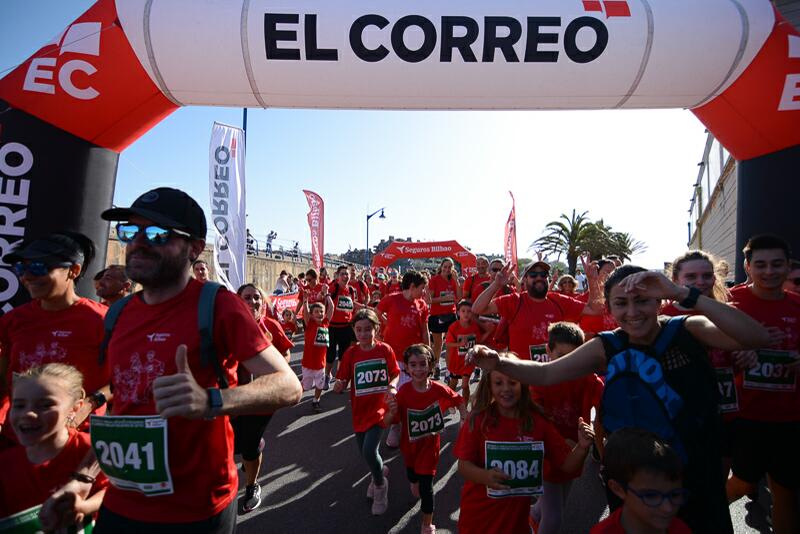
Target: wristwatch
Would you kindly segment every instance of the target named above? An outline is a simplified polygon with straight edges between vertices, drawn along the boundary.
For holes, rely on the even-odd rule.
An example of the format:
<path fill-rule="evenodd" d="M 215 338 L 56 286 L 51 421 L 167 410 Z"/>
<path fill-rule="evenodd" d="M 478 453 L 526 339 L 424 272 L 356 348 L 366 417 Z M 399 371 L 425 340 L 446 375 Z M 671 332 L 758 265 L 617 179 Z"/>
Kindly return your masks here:
<path fill-rule="evenodd" d="M 208 396 L 208 412 L 207 419 L 212 419 L 222 414 L 223 400 L 220 388 L 207 388 Z"/>
<path fill-rule="evenodd" d="M 694 287 L 687 286 L 689 290 L 689 293 L 687 297 L 679 302 L 679 304 L 682 308 L 689 309 L 693 309 L 696 305 L 698 300 L 701 295 L 701 291 Z"/>
<path fill-rule="evenodd" d="M 102 392 L 98 390 L 88 396 L 87 399 L 92 405 L 95 410 L 106 404 L 107 400 L 106 396 Z"/>

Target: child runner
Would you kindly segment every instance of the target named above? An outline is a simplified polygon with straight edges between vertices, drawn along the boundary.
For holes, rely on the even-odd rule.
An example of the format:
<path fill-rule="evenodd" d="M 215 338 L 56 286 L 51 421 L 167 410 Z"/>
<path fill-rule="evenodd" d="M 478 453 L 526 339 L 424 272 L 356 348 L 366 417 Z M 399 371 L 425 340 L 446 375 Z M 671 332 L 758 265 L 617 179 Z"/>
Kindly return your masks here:
<path fill-rule="evenodd" d="M 304 345 L 301 366 L 302 377 L 301 382 L 304 391 L 314 388 L 314 399 L 311 407 L 316 414 L 322 412 L 320 400 L 325 381 L 325 358 L 329 343 L 329 325 L 334 309 L 333 303 L 329 295 L 325 291 L 326 305 L 318 302 L 309 304 L 308 300 L 304 300 L 304 315 L 306 319 L 306 326 L 304 332 Z"/>
<path fill-rule="evenodd" d="M 451 407 L 459 408 L 462 423 L 467 417 L 463 399 L 450 388 L 430 379 L 435 363 L 435 358 L 429 346 L 424 344 L 415 344 L 408 347 L 404 353 L 405 372 L 411 377 L 411 381 L 402 386 L 396 396 L 388 398 L 388 409 L 383 422 L 388 425 L 399 419 L 402 429 L 400 449 L 403 455 L 413 497 L 421 499 L 422 524 L 421 533 L 426 534 L 436 533 L 436 529 L 432 522 L 434 504 L 433 483 L 440 454 L 440 433 L 445 427 L 444 416 Z"/>
<path fill-rule="evenodd" d="M 577 427 L 579 419 L 591 421 L 591 409 L 600 407 L 603 389 L 603 383 L 596 374 L 592 373 L 580 378 L 555 385 L 530 388 L 533 400 L 541 406 L 561 436 L 572 446 L 579 441 Z M 562 515 L 575 474 L 554 471 L 549 478 L 545 476 L 543 496 L 535 503 L 531 513 L 534 524 L 538 524 L 538 534 L 559 533 L 562 521 Z M 566 322 L 558 322 L 550 325 L 548 329 L 548 340 L 546 351 L 549 361 L 554 361 L 578 348 L 584 341 L 584 333 L 577 324 Z"/>
<path fill-rule="evenodd" d="M 281 326 L 285 334 L 290 341 L 293 337 L 299 330 L 297 323 L 294 313 L 291 309 L 287 308 L 282 313 L 281 318 L 282 316 Z"/>
<path fill-rule="evenodd" d="M 360 454 L 363 456 L 372 474 L 372 478 L 367 493 L 368 498 L 373 498 L 372 515 L 382 515 L 388 508 L 388 469 L 384 465 L 378 450 L 383 429 L 387 393 L 395 393 L 399 370 L 392 347 L 375 339 L 380 326 L 379 318 L 372 310 L 362 309 L 355 313 L 352 323 L 357 343 L 345 351 L 337 373 L 337 380 L 334 387 L 335 393 L 342 393 L 352 380 L 351 395 L 353 425 Z"/>
<path fill-rule="evenodd" d="M 434 370 L 434 379 L 438 381 L 440 373 L 438 362 L 444 341 L 444 335 L 449 327 L 456 319 L 456 310 L 455 303 L 461 300 L 461 287 L 458 283 L 457 278 L 458 274 L 454 269 L 454 261 L 450 258 L 444 258 L 441 262 L 436 275 L 431 278 L 428 284 L 431 306 L 428 324 L 433 344 L 433 350 L 438 360 Z"/>
<path fill-rule="evenodd" d="M 557 469 L 570 473 L 581 470 L 595 434 L 590 426 L 580 418 L 578 424 L 578 444 L 571 450 L 553 426 L 543 417 L 541 408 L 531 400 L 528 388 L 498 371 L 484 371 L 472 402 L 472 410 L 466 424 L 462 427 L 453 453 L 459 459 L 458 470 L 465 480 L 461 496 L 461 510 L 458 525 L 460 534 L 495 532 L 529 532 L 530 496 L 542 494 L 542 480 L 549 477 L 552 470 Z M 519 359 L 512 353 L 500 353 L 500 359 Z"/>
<path fill-rule="evenodd" d="M 18 438 L 19 444 L 0 453 L 0 463 L 3 467 L 3 475 L 0 479 L 0 531 L 7 532 L 6 528 L 13 522 L 20 532 L 41 531 L 38 519 L 38 510 L 54 491 L 69 481 L 91 446 L 89 435 L 72 428 L 71 422 L 76 416 L 85 400 L 81 373 L 73 366 L 57 363 L 51 363 L 43 366 L 34 367 L 15 375 L 13 381 L 12 402 L 9 414 L 10 423 Z M 80 502 L 76 511 L 80 518 L 90 516 L 99 510 L 108 483 L 102 472 L 93 483 L 90 499 Z M 11 532 L 19 532 L 12 527 Z"/>
<path fill-rule="evenodd" d="M 682 486 L 682 463 L 677 453 L 655 435 L 644 430 L 633 428 L 626 428 L 613 433 L 607 443 L 604 462 L 604 476 L 609 489 L 623 501 L 623 506 L 590 530 L 591 534 L 623 534 L 633 532 L 644 532 L 656 534 L 687 534 L 691 532 L 688 526 L 675 515 L 687 500 L 688 492 Z"/>
<path fill-rule="evenodd" d="M 473 303 L 469 300 L 464 299 L 458 302 L 457 310 L 458 320 L 450 325 L 445 338 L 447 349 L 447 366 L 449 374 L 448 387 L 456 389 L 459 378 L 461 379 L 461 390 L 465 403 L 468 403 L 470 394 L 469 381 L 475 366 L 466 364 L 465 359 L 468 350 L 478 343 L 484 343 L 488 333 L 483 330 L 479 323 L 475 321 L 471 309 Z"/>

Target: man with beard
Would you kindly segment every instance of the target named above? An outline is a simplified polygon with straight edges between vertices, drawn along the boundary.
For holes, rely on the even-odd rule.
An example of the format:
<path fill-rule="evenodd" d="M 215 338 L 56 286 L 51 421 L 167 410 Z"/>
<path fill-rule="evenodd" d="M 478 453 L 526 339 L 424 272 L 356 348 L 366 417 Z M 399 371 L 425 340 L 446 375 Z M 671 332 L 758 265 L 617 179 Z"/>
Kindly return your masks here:
<path fill-rule="evenodd" d="M 550 265 L 542 260 L 530 263 L 523 273 L 522 282 L 524 293 L 512 293 L 494 298 L 496 293 L 508 284 L 512 274 L 513 265 L 509 264 L 496 274 L 494 281 L 479 296 L 473 304 L 472 311 L 476 314 L 497 314 L 508 322 L 509 349 L 522 359 L 543 362 L 547 361 L 546 350 L 549 324 L 561 321 L 578 322 L 582 314 L 597 314 L 601 309 L 598 284 L 590 284 L 589 304 L 558 293 L 548 292 Z"/>
<path fill-rule="evenodd" d="M 190 267 L 204 249 L 206 230 L 205 214 L 195 200 L 177 189 L 159 188 L 141 195 L 130 208 L 113 208 L 102 213 L 103 219 L 117 221 L 117 237 L 126 244 L 126 269 L 129 277 L 144 287 L 121 310 L 107 346 L 106 358 L 115 376 L 129 375 L 131 380 L 113 381 L 115 397 L 112 416 L 92 423 L 93 440 L 98 448 L 90 450 L 71 481 L 45 504 L 41 520 L 47 531 L 73 520 L 101 467 L 114 481 L 106 493 L 96 524 L 97 532 L 131 533 L 146 532 L 201 532 L 228 533 L 234 531 L 236 514 L 237 471 L 233 461 L 233 433 L 227 416 L 269 412 L 298 402 L 303 392 L 292 369 L 262 333 L 244 302 L 232 292 L 218 290 L 214 302 L 213 336 L 217 362 L 202 362 L 198 311 L 203 284 L 190 276 Z M 235 388 L 237 366 L 241 363 L 258 378 Z M 109 460 L 108 447 L 125 450 L 124 470 Z M 151 365 L 135 367 L 131 365 L 146 355 Z"/>
<path fill-rule="evenodd" d="M 109 306 L 120 300 L 132 292 L 132 283 L 126 274 L 124 265 L 110 265 L 102 271 L 102 275 L 96 282 L 96 293 L 103 303 Z"/>

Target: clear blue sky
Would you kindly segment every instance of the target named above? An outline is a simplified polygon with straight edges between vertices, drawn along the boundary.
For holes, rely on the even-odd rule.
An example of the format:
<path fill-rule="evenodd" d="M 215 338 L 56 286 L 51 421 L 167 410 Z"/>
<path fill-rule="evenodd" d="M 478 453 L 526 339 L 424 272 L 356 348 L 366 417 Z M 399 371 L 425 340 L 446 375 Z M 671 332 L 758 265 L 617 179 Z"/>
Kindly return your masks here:
<path fill-rule="evenodd" d="M 365 247 L 365 219 L 367 212 L 386 206 L 386 219 L 373 218 L 369 225 L 371 245 L 390 235 L 427 240 L 456 239 L 475 251 L 501 253 L 503 229 L 510 207 L 509 189 L 517 198 L 519 255 L 528 257 L 527 246 L 540 235 L 546 223 L 575 208 L 647 242 L 649 249 L 633 261 L 655 269 L 685 250 L 689 202 L 705 140 L 704 126 L 687 110 L 516 112 L 394 112 L 372 111 L 250 109 L 248 118 L 247 165 L 248 226 L 260 240 L 270 230 L 278 231 L 279 243 L 289 248 L 296 239 L 304 250 L 311 248 L 306 220 L 307 206 L 301 189 L 311 189 L 322 195 L 326 203 L 326 252 L 336 252 Z M 162 185 L 179 186 L 208 208 L 208 145 L 213 121 L 241 126 L 241 108 L 181 108 L 121 154 L 114 203 L 128 206 L 143 190 Z M 3 17 L 0 23 L 0 72 L 23 61 L 93 4 L 85 0 L 3 0 Z"/>

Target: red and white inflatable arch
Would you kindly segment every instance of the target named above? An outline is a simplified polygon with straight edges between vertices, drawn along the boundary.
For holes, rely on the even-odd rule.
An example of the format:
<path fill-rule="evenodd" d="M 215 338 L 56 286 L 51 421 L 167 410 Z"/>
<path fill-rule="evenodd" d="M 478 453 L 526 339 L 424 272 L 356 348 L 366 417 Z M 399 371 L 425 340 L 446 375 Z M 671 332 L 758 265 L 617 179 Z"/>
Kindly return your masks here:
<path fill-rule="evenodd" d="M 456 241 L 452 241 L 428 242 L 412 242 L 394 241 L 383 251 L 374 255 L 372 264 L 372 268 L 383 267 L 388 267 L 398 260 L 408 258 L 440 258 L 449 257 L 461 265 L 462 272 L 465 276 L 475 272 L 477 257 Z"/>
<path fill-rule="evenodd" d="M 779 231 L 800 250 L 800 224 L 788 228 L 777 220 L 790 205 L 785 190 L 800 168 L 800 34 L 780 17 L 768 0 L 481 0 L 407 0 L 402 2 L 297 0 L 289 3 L 272 0 L 100 0 L 56 38 L 0 81 L 0 214 L 0 254 L 17 240 L 68 226 L 88 233 L 103 247 L 107 229 L 97 215 L 111 204 L 118 153 L 179 106 L 196 105 L 394 109 L 576 109 L 689 107 L 741 163 L 740 193 L 748 200 L 739 207 L 739 242 L 755 231 Z M 12 271 L 0 267 L 0 308 L 6 311 L 22 298 Z"/>

